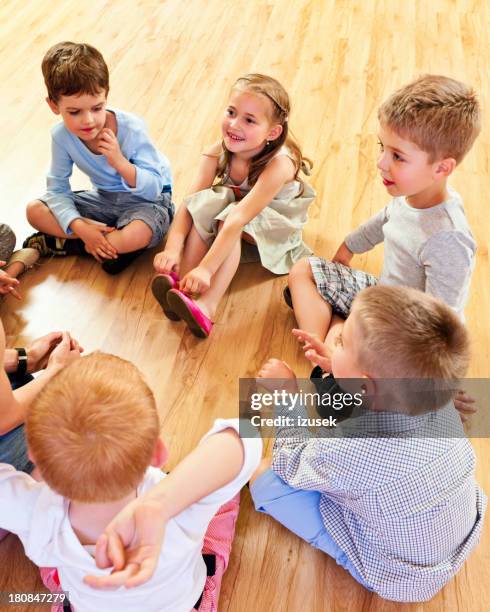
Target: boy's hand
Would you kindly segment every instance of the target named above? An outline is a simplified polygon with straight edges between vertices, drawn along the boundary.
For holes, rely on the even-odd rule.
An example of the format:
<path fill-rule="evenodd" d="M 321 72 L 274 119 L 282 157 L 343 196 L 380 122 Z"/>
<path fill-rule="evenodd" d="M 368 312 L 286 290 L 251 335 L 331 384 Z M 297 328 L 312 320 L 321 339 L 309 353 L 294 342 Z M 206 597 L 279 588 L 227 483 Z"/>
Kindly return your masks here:
<path fill-rule="evenodd" d="M 324 343 L 319 340 L 318 337 L 303 330 L 299 329 L 293 329 L 292 332 L 294 336 L 298 338 L 299 341 L 304 343 L 303 348 L 305 356 L 307 359 L 316 365 L 320 366 L 324 372 L 331 373 L 331 355 Z"/>
<path fill-rule="evenodd" d="M 286 362 L 275 358 L 271 358 L 263 364 L 257 375 L 259 384 L 269 390 L 274 390 L 278 388 L 289 390 L 294 392 L 298 390 L 295 373 Z M 271 382 L 266 382 L 262 379 L 268 380 Z M 277 380 L 281 381 L 279 384 Z"/>
<path fill-rule="evenodd" d="M 122 153 L 116 136 L 112 130 L 108 128 L 103 128 L 97 138 L 98 141 L 97 148 L 100 153 L 104 155 L 110 165 L 115 169 L 120 166 L 121 162 L 127 161 Z"/>
<path fill-rule="evenodd" d="M 117 251 L 104 236 L 116 229 L 103 224 L 97 224 L 87 223 L 80 220 L 76 220 L 81 222 L 72 228 L 84 243 L 86 251 L 93 256 L 96 260 L 100 262 L 105 259 L 116 259 L 118 255 Z"/>
<path fill-rule="evenodd" d="M 353 257 L 353 254 L 344 242 L 343 242 L 338 249 L 333 258 L 331 262 L 342 264 L 349 267 L 351 261 Z"/>
<path fill-rule="evenodd" d="M 153 264 L 156 272 L 159 274 L 170 274 L 170 272 L 179 273 L 180 262 L 181 258 L 181 253 L 176 252 L 165 249 L 165 250 L 159 253 L 155 256 Z"/>
<path fill-rule="evenodd" d="M 477 406 L 475 405 L 476 401 L 473 397 L 469 396 L 465 391 L 460 389 L 457 393 L 454 399 L 454 404 L 459 413 L 461 420 L 463 423 L 467 422 L 471 415 L 476 413 L 478 410 Z"/>
<path fill-rule="evenodd" d="M 16 288 L 19 284 L 19 280 L 15 278 L 10 276 L 6 271 L 0 270 L 0 294 L 11 294 L 20 301 L 21 297 Z M 6 261 L 0 261 L 0 266 L 6 265 Z"/>
<path fill-rule="evenodd" d="M 68 332 L 63 332 L 61 340 L 51 353 L 49 357 L 46 371 L 50 370 L 54 373 L 61 370 L 79 358 L 84 349 L 79 344 L 74 338 L 72 338 Z"/>
<path fill-rule="evenodd" d="M 113 570 L 110 575 L 102 576 L 89 575 L 84 578 L 84 582 L 93 588 L 104 589 L 116 589 L 123 585 L 127 588 L 138 586 L 148 581 L 152 576 L 157 565 L 165 532 L 166 522 L 163 518 L 162 504 L 154 500 L 148 500 L 143 497 L 128 504 L 110 523 L 97 541 L 95 558 L 98 568 L 107 568 L 113 566 Z"/>
<path fill-rule="evenodd" d="M 201 294 L 209 289 L 211 280 L 211 273 L 205 268 L 201 266 L 198 266 L 188 272 L 179 283 L 179 289 L 188 294 Z"/>

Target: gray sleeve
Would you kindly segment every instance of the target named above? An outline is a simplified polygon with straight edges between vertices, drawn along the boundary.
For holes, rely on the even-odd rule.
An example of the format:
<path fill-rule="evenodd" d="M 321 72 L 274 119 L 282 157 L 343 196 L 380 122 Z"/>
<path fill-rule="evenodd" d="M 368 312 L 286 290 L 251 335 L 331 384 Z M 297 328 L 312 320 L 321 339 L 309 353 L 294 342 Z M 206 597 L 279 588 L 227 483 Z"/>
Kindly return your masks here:
<path fill-rule="evenodd" d="M 462 231 L 444 231 L 433 235 L 424 246 L 420 256 L 424 266 L 426 279 L 425 286 L 425 291 L 430 294 L 441 299 L 458 313 L 462 313 L 468 293 L 474 262 L 476 247 L 472 237 Z"/>
<path fill-rule="evenodd" d="M 363 253 L 372 249 L 377 244 L 384 241 L 383 226 L 389 219 L 389 204 L 380 211 L 352 232 L 346 236 L 345 241 L 346 245 L 352 253 Z"/>

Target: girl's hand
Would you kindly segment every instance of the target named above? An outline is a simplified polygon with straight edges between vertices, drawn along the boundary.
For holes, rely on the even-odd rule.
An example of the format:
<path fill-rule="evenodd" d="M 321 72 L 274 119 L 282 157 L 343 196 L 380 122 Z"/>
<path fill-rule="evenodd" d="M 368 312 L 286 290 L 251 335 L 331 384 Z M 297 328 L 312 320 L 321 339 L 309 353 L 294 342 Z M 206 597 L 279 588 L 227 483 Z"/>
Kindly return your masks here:
<path fill-rule="evenodd" d="M 292 332 L 294 336 L 298 338 L 299 341 L 304 343 L 303 348 L 305 356 L 307 359 L 316 365 L 320 366 L 324 372 L 331 373 L 331 355 L 324 343 L 319 340 L 317 336 L 300 329 L 293 329 Z"/>
<path fill-rule="evenodd" d="M 97 148 L 100 153 L 104 155 L 111 167 L 116 168 L 123 162 L 127 160 L 122 153 L 116 136 L 112 130 L 108 128 L 103 128 L 99 134 Z"/>
<path fill-rule="evenodd" d="M 198 266 L 187 273 L 179 284 L 179 289 L 185 293 L 190 294 L 199 294 L 204 293 L 209 289 L 211 280 L 211 273 L 205 268 L 201 266 Z"/>
<path fill-rule="evenodd" d="M 166 249 L 155 256 L 153 264 L 156 272 L 159 274 L 170 274 L 170 272 L 179 273 L 179 270 L 181 258 L 181 253 L 174 251 L 168 250 Z"/>
<path fill-rule="evenodd" d="M 339 263 L 344 265 L 350 267 L 350 263 L 353 257 L 353 254 L 344 242 L 343 242 L 338 249 L 334 256 L 332 260 L 333 263 Z"/>
<path fill-rule="evenodd" d="M 68 332 L 63 332 L 61 340 L 51 353 L 48 360 L 47 369 L 54 373 L 61 370 L 80 357 L 80 355 L 83 351 L 83 349 L 75 339 L 71 337 Z"/>
<path fill-rule="evenodd" d="M 19 284 L 19 280 L 11 276 L 3 270 L 0 270 L 0 294 L 11 294 L 16 298 L 20 300 L 21 298 L 20 294 L 17 292 L 16 288 Z M 0 267 L 7 263 L 3 261 L 0 261 Z"/>
<path fill-rule="evenodd" d="M 27 357 L 27 372 L 30 373 L 38 372 L 46 367 L 51 353 L 54 349 L 62 340 L 62 332 L 52 332 L 44 336 L 33 341 L 32 344 L 26 347 Z"/>

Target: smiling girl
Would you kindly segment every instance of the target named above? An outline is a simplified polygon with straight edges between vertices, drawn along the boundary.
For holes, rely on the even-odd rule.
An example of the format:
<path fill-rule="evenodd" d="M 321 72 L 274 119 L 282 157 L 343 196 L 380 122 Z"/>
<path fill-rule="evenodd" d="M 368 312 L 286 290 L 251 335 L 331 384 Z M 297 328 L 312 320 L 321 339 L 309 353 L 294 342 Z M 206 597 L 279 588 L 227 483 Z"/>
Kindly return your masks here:
<path fill-rule="evenodd" d="M 289 134 L 288 125 L 290 106 L 288 94 L 276 79 L 259 74 L 249 74 L 237 80 L 232 88 L 221 126 L 222 140 L 203 151 L 196 180 L 192 186 L 191 195 L 184 200 L 171 227 L 165 249 L 155 257 L 154 266 L 157 273 L 152 284 L 152 290 L 167 317 L 173 320 L 184 319 L 194 335 L 205 338 L 210 334 L 218 304 L 234 276 L 240 261 L 243 240 L 265 268 L 276 274 L 286 274 L 295 262 L 311 252 L 302 239 L 302 228 L 306 221 L 308 208 L 315 195 L 312 189 L 298 178 L 300 170 L 309 173 L 310 164 Z"/>

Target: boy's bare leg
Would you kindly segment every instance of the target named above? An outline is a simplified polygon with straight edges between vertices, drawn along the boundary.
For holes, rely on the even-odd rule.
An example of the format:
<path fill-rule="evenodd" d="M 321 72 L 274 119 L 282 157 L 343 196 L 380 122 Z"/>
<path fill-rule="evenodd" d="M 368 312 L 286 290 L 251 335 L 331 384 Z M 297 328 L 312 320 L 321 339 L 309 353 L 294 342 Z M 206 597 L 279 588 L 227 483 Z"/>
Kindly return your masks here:
<path fill-rule="evenodd" d="M 115 230 L 106 234 L 106 239 L 117 251 L 120 254 L 133 252 L 147 247 L 151 240 L 153 233 L 150 227 L 143 220 L 133 220 L 120 230 Z"/>
<path fill-rule="evenodd" d="M 333 314 L 330 326 L 326 337 L 325 342 L 326 347 L 330 354 L 332 354 L 337 344 L 337 338 L 341 335 L 343 327 L 345 323 L 345 319 L 340 316 L 336 314 Z"/>
<path fill-rule="evenodd" d="M 179 269 L 179 276 L 182 278 L 191 270 L 199 264 L 209 249 L 208 244 L 201 238 L 194 225 L 192 225 L 191 229 L 186 239 L 182 258 Z"/>
<path fill-rule="evenodd" d="M 299 328 L 314 334 L 323 342 L 326 338 L 332 318 L 332 308 L 330 304 L 324 300 L 318 291 L 308 258 L 304 258 L 295 264 L 289 273 L 288 282 L 292 300 L 295 315 Z"/>
<path fill-rule="evenodd" d="M 39 200 L 34 200 L 27 205 L 27 210 L 26 212 L 29 223 L 37 230 L 55 237 L 70 239 L 77 238 L 78 236 L 74 234 L 69 235 L 65 234 L 46 204 Z"/>

